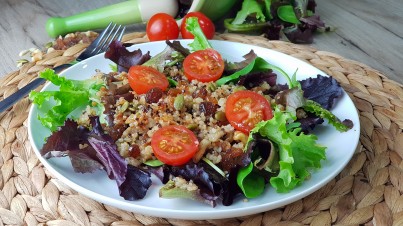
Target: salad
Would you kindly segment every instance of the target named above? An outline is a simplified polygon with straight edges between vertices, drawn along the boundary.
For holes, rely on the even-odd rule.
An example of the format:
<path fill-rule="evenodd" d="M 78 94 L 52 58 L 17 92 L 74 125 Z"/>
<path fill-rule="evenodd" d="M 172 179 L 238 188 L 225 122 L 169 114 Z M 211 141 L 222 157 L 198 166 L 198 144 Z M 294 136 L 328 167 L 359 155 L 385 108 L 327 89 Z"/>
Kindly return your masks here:
<path fill-rule="evenodd" d="M 58 91 L 31 92 L 30 97 L 39 108 L 43 108 L 45 102 L 53 99 L 56 103 L 46 114 L 37 116 L 42 124 L 53 131 L 40 151 L 45 158 L 68 156 L 75 171 L 79 173 L 90 173 L 102 169 L 115 181 L 122 197 L 127 200 L 136 200 L 144 198 L 152 183 L 151 175 L 157 176 L 164 184 L 160 190 L 160 198 L 188 198 L 215 206 L 219 201 L 224 205 L 231 205 L 235 197 L 242 195 L 248 198 L 258 198 L 268 186 L 274 187 L 277 192 L 288 192 L 310 178 L 310 169 L 321 168 L 321 161 L 326 158 L 326 148 L 316 143 L 317 137 L 312 133 L 312 129 L 325 121 L 341 132 L 346 131 L 353 127 L 351 120 L 341 121 L 329 111 L 343 92 L 338 83 L 331 77 L 320 76 L 300 81 L 295 80 L 297 72 L 290 76 L 281 69 L 267 62 L 252 51 L 247 54 L 242 62 L 227 62 L 210 44 L 203 34 L 196 20 L 191 18 L 187 20 L 187 28 L 196 37 L 189 46 L 182 46 L 179 41 L 168 41 L 165 51 L 153 56 L 140 50 L 129 52 L 122 43 L 114 42 L 104 56 L 116 63 L 114 72 L 107 74 L 100 72 L 90 79 L 78 81 L 59 76 L 49 69 L 40 75 L 60 87 Z M 80 117 L 68 118 L 71 112 L 84 108 Z M 288 84 L 277 84 L 277 76 L 286 76 Z"/>
<path fill-rule="evenodd" d="M 243 0 L 241 8 L 236 14 L 234 18 L 228 18 L 224 20 L 224 24 L 225 28 L 232 32 L 253 32 L 263 34 L 267 39 L 274 40 L 284 39 L 294 43 L 312 43 L 315 32 L 323 32 L 330 31 L 331 28 L 325 24 L 315 12 L 316 4 L 315 0 L 296 0 L 292 1 L 286 0 Z"/>

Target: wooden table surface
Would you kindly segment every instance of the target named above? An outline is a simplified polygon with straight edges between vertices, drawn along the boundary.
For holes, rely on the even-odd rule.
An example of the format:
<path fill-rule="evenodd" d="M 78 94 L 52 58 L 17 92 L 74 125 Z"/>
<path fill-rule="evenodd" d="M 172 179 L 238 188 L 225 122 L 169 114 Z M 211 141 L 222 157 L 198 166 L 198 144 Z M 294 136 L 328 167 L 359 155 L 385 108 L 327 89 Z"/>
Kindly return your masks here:
<path fill-rule="evenodd" d="M 312 46 L 319 50 L 335 53 L 349 59 L 358 61 L 378 70 L 391 79 L 403 84 L 403 0 L 339 0 L 335 1 L 317 0 L 317 13 L 327 25 L 335 27 L 336 31 L 316 35 Z M 62 0 L 58 1 L 38 0 L 0 0 L 0 77 L 18 69 L 16 61 L 20 59 L 19 52 L 34 47 L 43 49 L 45 44 L 52 40 L 45 31 L 45 24 L 48 18 L 58 16 L 63 17 L 72 15 L 92 9 L 119 2 L 119 0 L 100 0 L 74 1 Z M 143 29 L 143 26 L 131 26 L 129 30 Z"/>

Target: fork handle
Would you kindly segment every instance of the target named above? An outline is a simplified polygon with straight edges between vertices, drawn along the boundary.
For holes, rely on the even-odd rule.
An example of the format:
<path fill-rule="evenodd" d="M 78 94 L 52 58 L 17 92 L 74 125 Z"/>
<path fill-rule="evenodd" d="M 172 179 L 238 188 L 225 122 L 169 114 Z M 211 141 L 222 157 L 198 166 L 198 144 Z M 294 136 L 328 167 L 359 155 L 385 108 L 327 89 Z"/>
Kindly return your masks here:
<path fill-rule="evenodd" d="M 46 80 L 42 78 L 37 78 L 32 81 L 23 87 L 0 102 L 0 112 L 1 114 L 4 110 L 5 111 L 27 95 L 33 90 L 40 86 L 41 84 L 45 83 Z M 57 73 L 59 73 L 65 69 L 71 66 L 71 64 L 64 64 L 58 66 L 52 69 Z"/>

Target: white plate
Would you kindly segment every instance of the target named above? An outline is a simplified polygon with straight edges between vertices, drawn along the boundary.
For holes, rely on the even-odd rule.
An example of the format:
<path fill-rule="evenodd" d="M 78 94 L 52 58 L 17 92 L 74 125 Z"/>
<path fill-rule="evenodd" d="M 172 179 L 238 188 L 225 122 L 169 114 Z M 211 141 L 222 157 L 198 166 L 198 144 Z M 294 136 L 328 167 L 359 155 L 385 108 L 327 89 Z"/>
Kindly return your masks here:
<path fill-rule="evenodd" d="M 285 194 L 276 193 L 272 187 L 268 186 L 262 196 L 246 201 L 241 198 L 236 199 L 233 205 L 229 206 L 218 205 L 214 208 L 207 205 L 189 200 L 175 199 L 162 199 L 157 195 L 161 183 L 154 178 L 155 183 L 150 188 L 145 198 L 137 201 L 126 201 L 120 196 L 115 182 L 110 180 L 104 172 L 100 171 L 94 174 L 85 174 L 75 173 L 68 158 L 54 158 L 46 160 L 38 153 L 50 131 L 43 127 L 37 119 L 38 110 L 35 105 L 30 109 L 29 120 L 29 137 L 36 154 L 45 167 L 58 178 L 76 191 L 105 204 L 142 214 L 166 218 L 191 219 L 212 219 L 236 217 L 262 212 L 286 205 L 309 195 L 323 186 L 337 175 L 346 165 L 353 155 L 359 140 L 360 128 L 359 119 L 356 108 L 348 95 L 344 93 L 343 97 L 339 100 L 332 112 L 341 119 L 351 119 L 355 126 L 347 132 L 341 133 L 330 126 L 322 128 L 318 132 L 318 142 L 328 147 L 327 152 L 327 160 L 322 162 L 322 168 L 312 173 L 311 178 L 290 192 Z M 303 79 L 320 74 L 325 75 L 325 73 L 302 61 L 287 55 L 261 47 L 224 41 L 211 41 L 213 47 L 221 53 L 225 59 L 232 61 L 241 61 L 243 55 L 253 49 L 257 55 L 278 66 L 291 75 L 298 68 L 298 79 Z M 61 74 L 74 79 L 85 79 L 94 75 L 96 68 L 104 72 L 109 72 L 111 62 L 101 54 L 77 64 Z M 155 55 L 165 48 L 165 42 L 154 42 L 132 46 L 131 50 L 140 48 L 144 53 L 150 51 L 151 55 Z M 43 90 L 55 89 L 54 85 L 46 85 Z M 284 79 L 279 75 L 279 82 L 285 83 Z M 182 41 L 183 45 L 187 46 L 188 41 Z"/>

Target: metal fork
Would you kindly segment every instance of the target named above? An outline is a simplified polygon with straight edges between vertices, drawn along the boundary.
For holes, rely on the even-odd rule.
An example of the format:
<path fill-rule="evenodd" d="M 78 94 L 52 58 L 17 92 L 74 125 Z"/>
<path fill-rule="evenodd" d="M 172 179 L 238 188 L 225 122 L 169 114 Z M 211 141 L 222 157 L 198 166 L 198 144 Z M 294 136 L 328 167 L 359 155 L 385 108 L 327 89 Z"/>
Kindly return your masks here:
<path fill-rule="evenodd" d="M 69 64 L 65 64 L 58 66 L 52 69 L 57 73 L 60 72 L 76 63 L 98 54 L 106 51 L 112 41 L 117 40 L 121 40 L 126 28 L 125 26 L 115 24 L 111 22 L 99 35 L 86 49 L 86 50 L 79 55 L 76 60 Z M 23 98 L 40 85 L 44 83 L 46 80 L 42 78 L 37 78 L 28 84 L 0 102 L 0 113 L 6 110 L 17 102 Z"/>

